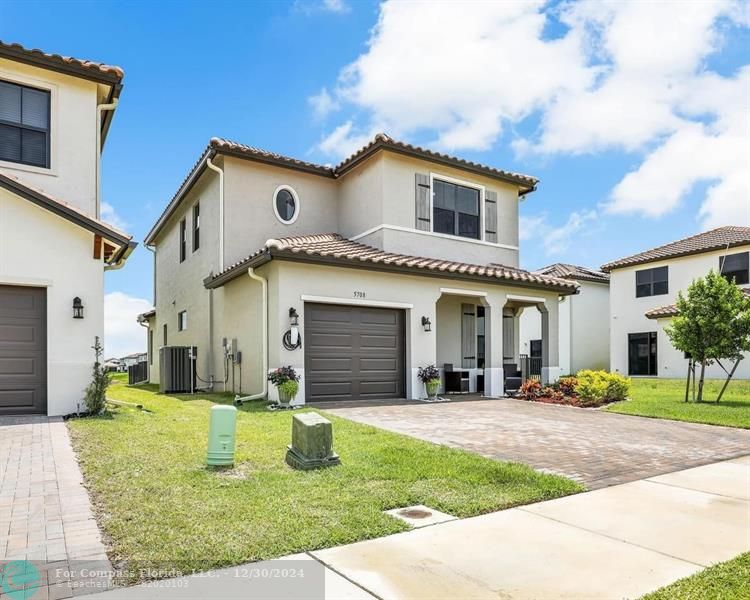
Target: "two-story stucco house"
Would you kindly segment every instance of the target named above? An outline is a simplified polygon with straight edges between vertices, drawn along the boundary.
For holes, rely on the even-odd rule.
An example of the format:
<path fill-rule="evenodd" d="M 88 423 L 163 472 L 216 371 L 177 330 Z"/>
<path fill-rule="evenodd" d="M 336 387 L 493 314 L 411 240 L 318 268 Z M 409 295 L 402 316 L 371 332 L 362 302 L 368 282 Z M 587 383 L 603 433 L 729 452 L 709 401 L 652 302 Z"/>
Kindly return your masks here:
<path fill-rule="evenodd" d="M 100 155 L 122 86 L 123 71 L 116 67 L 46 53 L 0 42 L 0 414 L 30 413 L 60 415 L 75 412 L 82 403 L 84 389 L 90 380 L 95 338 L 103 336 L 103 281 L 105 269 L 120 268 L 135 245 L 131 237 L 100 220 Z"/>
<path fill-rule="evenodd" d="M 469 389 L 494 397 L 503 394 L 505 369 L 516 372 L 519 352 L 516 322 L 523 307 L 534 306 L 542 312 L 543 368 L 546 381 L 559 377 L 558 298 L 577 292 L 575 282 L 519 270 L 518 229 L 518 200 L 535 189 L 538 180 L 408 145 L 380 133 L 373 141 L 335 167 L 321 166 L 217 138 L 213 138 L 145 240 L 155 251 L 155 311 L 140 318 L 149 325 L 151 380 L 159 381 L 158 348 L 169 345 L 198 347 L 197 372 L 201 386 L 274 399 L 275 389 L 266 390 L 267 370 L 292 364 L 302 376 L 298 402 L 376 398 L 420 398 L 425 393 L 417 378 L 418 368 L 430 364 L 454 369 L 469 381 Z M 290 335 L 293 324 L 298 323 L 299 340 Z"/>
<path fill-rule="evenodd" d="M 609 274 L 597 270 L 565 263 L 557 263 L 538 269 L 536 273 L 573 281 L 579 285 L 579 294 L 568 296 L 561 296 L 559 307 L 559 366 L 564 374 L 573 374 L 582 369 L 609 369 Z M 520 350 L 522 354 L 538 361 L 541 356 L 541 316 L 538 310 L 529 307 L 523 311 L 520 321 Z"/>
<path fill-rule="evenodd" d="M 680 290 L 685 291 L 694 279 L 706 275 L 711 269 L 718 271 L 750 293 L 750 227 L 728 226 L 718 228 L 608 263 L 601 268 L 610 275 L 611 363 L 612 369 L 628 375 L 672 378 L 684 377 L 687 372 L 687 360 L 683 353 L 673 347 L 664 329 L 677 311 L 674 303 Z M 735 378 L 750 378 L 750 360 L 743 360 L 735 374 Z M 725 373 L 717 364 L 706 368 L 706 378 L 725 378 Z"/>

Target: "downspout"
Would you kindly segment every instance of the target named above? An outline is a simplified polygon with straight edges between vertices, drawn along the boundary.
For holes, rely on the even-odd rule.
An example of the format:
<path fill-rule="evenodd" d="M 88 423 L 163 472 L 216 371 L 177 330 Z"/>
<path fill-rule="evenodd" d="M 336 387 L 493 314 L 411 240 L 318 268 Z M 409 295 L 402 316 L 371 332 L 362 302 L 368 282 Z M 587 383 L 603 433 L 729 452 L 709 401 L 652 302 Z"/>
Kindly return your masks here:
<path fill-rule="evenodd" d="M 249 396 L 241 397 L 237 395 L 234 401 L 236 405 L 248 401 L 267 398 L 268 384 L 267 378 L 268 370 L 268 287 L 267 280 L 263 277 L 256 274 L 254 268 L 248 268 L 248 274 L 250 278 L 261 283 L 262 291 L 262 391 L 258 393 Z"/>
<path fill-rule="evenodd" d="M 206 164 L 212 170 L 218 173 L 219 179 L 219 272 L 224 271 L 224 173 L 222 169 L 213 164 L 210 157 L 208 157 Z M 213 301 L 213 290 L 209 290 L 208 309 L 209 347 L 207 355 L 209 370 L 209 387 L 212 392 L 214 388 L 213 361 L 213 340 L 214 336 Z M 226 389 L 226 380 L 224 386 Z"/>
<path fill-rule="evenodd" d="M 116 98 L 110 103 L 97 105 L 96 122 L 96 156 L 95 187 L 96 201 L 95 212 L 96 218 L 99 219 L 101 214 L 100 206 L 101 204 L 101 156 L 102 152 L 101 141 L 101 135 L 102 113 L 106 111 L 114 110 L 118 104 L 118 98 Z"/>
<path fill-rule="evenodd" d="M 224 173 L 222 169 L 214 165 L 209 157 L 206 164 L 212 170 L 218 173 L 219 177 L 219 255 L 219 272 L 224 271 Z"/>

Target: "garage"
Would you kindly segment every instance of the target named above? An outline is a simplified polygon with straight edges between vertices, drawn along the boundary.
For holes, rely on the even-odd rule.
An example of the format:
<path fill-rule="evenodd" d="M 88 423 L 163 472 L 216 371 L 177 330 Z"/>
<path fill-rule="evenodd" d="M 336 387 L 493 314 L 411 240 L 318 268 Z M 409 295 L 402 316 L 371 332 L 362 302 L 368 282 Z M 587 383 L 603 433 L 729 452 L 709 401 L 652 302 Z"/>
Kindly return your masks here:
<path fill-rule="evenodd" d="M 0 286 L 0 415 L 17 414 L 46 414 L 47 409 L 46 288 L 10 286 Z"/>
<path fill-rule="evenodd" d="M 341 400 L 355 400 L 401 398 L 405 397 L 405 353 L 404 314 L 403 310 L 357 306 L 307 303 L 305 307 L 305 386 L 306 402 Z"/>

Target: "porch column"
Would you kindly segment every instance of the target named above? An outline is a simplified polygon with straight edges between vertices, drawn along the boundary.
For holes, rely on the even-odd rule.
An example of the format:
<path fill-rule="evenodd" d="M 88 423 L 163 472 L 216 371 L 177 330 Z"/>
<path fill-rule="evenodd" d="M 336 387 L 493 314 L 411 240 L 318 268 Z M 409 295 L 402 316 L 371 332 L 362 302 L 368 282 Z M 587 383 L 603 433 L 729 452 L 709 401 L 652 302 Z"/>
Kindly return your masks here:
<path fill-rule="evenodd" d="M 557 381 L 561 375 L 561 371 L 559 367 L 559 322 L 558 299 L 556 295 L 555 297 L 547 298 L 544 303 L 537 304 L 537 308 L 541 315 L 542 351 L 542 383 L 547 384 Z"/>
<path fill-rule="evenodd" d="M 506 293 L 488 292 L 485 307 L 485 352 L 484 395 L 490 397 L 502 397 L 504 393 L 503 348 L 503 308 L 507 302 Z"/>
<path fill-rule="evenodd" d="M 416 298 L 412 309 L 406 311 L 406 398 L 411 399 L 418 399 L 427 397 L 424 386 L 419 380 L 417 374 L 419 368 L 432 364 L 437 366 L 437 303 L 442 293 L 438 290 L 433 293 L 425 293 L 422 297 Z M 422 317 L 427 317 L 431 323 L 431 332 L 426 332 L 422 323 Z"/>

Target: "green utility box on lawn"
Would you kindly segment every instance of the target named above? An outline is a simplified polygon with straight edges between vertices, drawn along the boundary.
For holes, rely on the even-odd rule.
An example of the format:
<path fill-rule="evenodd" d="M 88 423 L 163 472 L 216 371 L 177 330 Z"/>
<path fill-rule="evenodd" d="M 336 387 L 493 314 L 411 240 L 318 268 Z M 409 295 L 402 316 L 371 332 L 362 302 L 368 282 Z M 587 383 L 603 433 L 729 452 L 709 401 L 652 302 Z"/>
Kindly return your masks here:
<path fill-rule="evenodd" d="M 211 408 L 207 457 L 207 465 L 212 466 L 230 466 L 234 464 L 234 458 L 236 435 L 236 429 L 237 409 L 232 406 L 217 405 Z"/>

